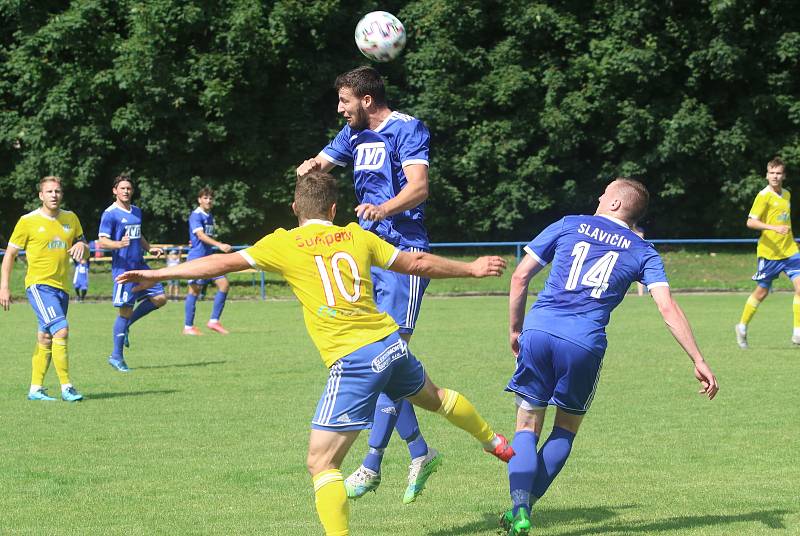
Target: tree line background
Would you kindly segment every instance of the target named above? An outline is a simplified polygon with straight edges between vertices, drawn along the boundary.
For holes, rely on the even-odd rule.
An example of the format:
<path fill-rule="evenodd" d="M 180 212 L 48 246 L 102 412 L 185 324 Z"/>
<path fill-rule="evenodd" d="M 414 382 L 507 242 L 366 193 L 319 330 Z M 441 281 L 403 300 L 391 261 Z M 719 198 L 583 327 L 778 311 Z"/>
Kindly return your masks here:
<path fill-rule="evenodd" d="M 18 216 L 39 204 L 35 192 L 39 177 L 53 173 L 65 179 L 66 206 L 78 213 L 89 237 L 95 237 L 101 212 L 111 203 L 111 179 L 124 170 L 132 173 L 138 189 L 134 202 L 145 210 L 145 235 L 155 241 L 186 242 L 186 220 L 200 186 L 210 185 L 217 191 L 216 219 L 226 242 L 249 243 L 276 227 L 295 224 L 289 209 L 296 165 L 319 151 L 342 125 L 332 84 L 336 75 L 366 62 L 352 43 L 355 23 L 367 11 L 383 9 L 397 14 L 409 33 L 407 48 L 399 60 L 376 66 L 386 78 L 391 107 L 421 118 L 431 129 L 431 194 L 426 211 L 431 240 L 527 240 L 551 220 L 568 213 L 592 211 L 605 183 L 619 175 L 641 178 L 652 192 L 651 210 L 643 223 L 651 237 L 743 236 L 745 218 L 754 194 L 764 186 L 765 162 L 780 154 L 788 164 L 789 189 L 800 174 L 800 11 L 793 0 L 618 1 L 430 0 L 410 1 L 262 0 L 1 0 L 0 7 L 0 234 L 7 239 Z M 355 202 L 350 171 L 341 171 L 340 218 L 344 222 Z"/>

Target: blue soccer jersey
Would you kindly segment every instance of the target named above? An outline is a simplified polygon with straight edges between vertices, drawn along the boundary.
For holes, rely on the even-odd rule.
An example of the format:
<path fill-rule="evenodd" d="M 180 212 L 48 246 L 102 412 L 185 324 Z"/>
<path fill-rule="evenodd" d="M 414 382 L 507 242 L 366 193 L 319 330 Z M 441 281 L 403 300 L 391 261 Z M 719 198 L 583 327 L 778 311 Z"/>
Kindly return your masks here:
<path fill-rule="evenodd" d="M 143 258 L 143 249 L 141 243 L 142 212 L 138 207 L 131 205 L 131 209 L 127 210 L 115 203 L 105 210 L 101 217 L 98 236 L 117 241 L 121 240 L 127 235 L 130 240 L 129 246 L 112 251 L 112 273 L 114 277 L 126 271 L 147 268 Z"/>
<path fill-rule="evenodd" d="M 650 243 L 637 236 L 623 221 L 605 216 L 568 216 L 546 228 L 525 247 L 525 251 L 543 265 L 552 263 L 551 271 L 542 292 L 526 316 L 522 331 L 532 329 L 542 331 L 571 342 L 601 356 L 607 347 L 605 328 L 609 321 L 612 310 L 622 301 L 632 282 L 639 281 L 648 287 L 669 286 L 661 258 Z"/>
<path fill-rule="evenodd" d="M 186 260 L 190 260 L 210 255 L 213 251 L 213 246 L 205 243 L 200 240 L 196 233 L 202 230 L 208 237 L 213 237 L 215 233 L 213 216 L 198 207 L 190 214 L 188 222 L 190 241 L 191 246 Z"/>
<path fill-rule="evenodd" d="M 346 124 L 339 134 L 322 150 L 321 155 L 337 166 L 353 164 L 355 192 L 359 203 L 381 204 L 397 196 L 408 182 L 402 166 L 417 164 L 428 165 L 429 145 L 430 134 L 422 122 L 412 117 L 395 111 L 376 129 L 356 131 Z M 424 202 L 417 207 L 394 215 L 380 222 L 360 220 L 360 226 L 374 232 L 393 245 L 409 248 L 428 249 L 428 238 L 424 223 Z"/>

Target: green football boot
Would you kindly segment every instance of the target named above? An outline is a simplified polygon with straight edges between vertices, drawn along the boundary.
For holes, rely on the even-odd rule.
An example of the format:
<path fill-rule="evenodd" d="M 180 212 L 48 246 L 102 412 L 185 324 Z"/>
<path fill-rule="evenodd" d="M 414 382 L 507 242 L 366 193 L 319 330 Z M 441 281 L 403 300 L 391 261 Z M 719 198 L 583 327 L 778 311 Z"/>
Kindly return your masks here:
<path fill-rule="evenodd" d="M 357 499 L 363 496 L 370 491 L 375 491 L 381 483 L 381 475 L 372 471 L 361 465 L 358 469 L 345 479 L 345 486 L 347 498 L 352 499 Z"/>
<path fill-rule="evenodd" d="M 403 503 L 408 504 L 415 501 L 415 500 L 423 490 L 429 477 L 436 471 L 442 462 L 442 455 L 432 448 L 429 448 L 428 452 L 425 456 L 414 459 L 409 467 L 408 484 L 403 497 Z"/>
<path fill-rule="evenodd" d="M 511 509 L 505 512 L 500 519 L 500 527 L 507 532 L 507 536 L 528 536 L 531 526 L 530 515 L 526 509 L 520 508 L 516 516 L 514 516 Z"/>

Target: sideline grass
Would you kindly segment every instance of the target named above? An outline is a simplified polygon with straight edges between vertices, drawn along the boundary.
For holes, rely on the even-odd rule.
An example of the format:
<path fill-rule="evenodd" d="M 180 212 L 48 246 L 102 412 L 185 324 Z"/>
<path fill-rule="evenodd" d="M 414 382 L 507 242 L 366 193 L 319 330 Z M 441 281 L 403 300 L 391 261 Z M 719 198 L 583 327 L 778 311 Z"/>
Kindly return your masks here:
<path fill-rule="evenodd" d="M 76 385 L 88 399 L 80 404 L 29 402 L 25 399 L 35 324 L 29 305 L 17 302 L 10 312 L 0 312 L 2 432 L 0 438 L 0 534 L 207 535 L 321 535 L 314 511 L 310 480 L 304 466 L 309 421 L 327 374 L 304 331 L 299 306 L 295 301 L 231 302 L 224 317 L 231 336 L 181 337 L 182 307 L 171 303 L 134 326 L 128 360 L 134 370 L 129 375 L 116 374 L 106 363 L 114 311 L 108 303 L 70 306 L 72 369 Z M 696 395 L 688 361 L 666 331 L 650 299 L 629 296 L 614 316 L 601 385 L 567 466 L 535 513 L 535 535 L 775 535 L 800 533 L 798 423 L 794 416 L 800 394 L 794 383 L 800 363 L 800 348 L 791 347 L 791 295 L 775 294 L 762 306 L 751 328 L 752 351 L 737 350 L 732 329 L 746 295 L 685 295 L 678 298 L 693 322 L 700 342 L 723 386 L 718 399 L 711 403 Z M 505 467 L 483 453 L 473 440 L 435 415 L 421 414 L 421 424 L 428 442 L 443 452 L 446 460 L 416 504 L 401 505 L 408 461 L 404 446 L 395 437 L 386 454 L 382 488 L 351 505 L 352 535 L 401 536 L 497 535 L 496 517 L 508 503 Z M 506 298 L 499 297 L 426 299 L 412 347 L 436 382 L 465 392 L 498 431 L 511 435 L 514 411 L 511 396 L 501 391 L 514 366 L 506 342 Z M 355 468 L 367 447 L 364 433 L 344 463 L 345 473 Z M 210 302 L 199 304 L 198 319 L 208 318 Z M 57 384 L 52 370 L 46 379 L 53 393 Z"/>

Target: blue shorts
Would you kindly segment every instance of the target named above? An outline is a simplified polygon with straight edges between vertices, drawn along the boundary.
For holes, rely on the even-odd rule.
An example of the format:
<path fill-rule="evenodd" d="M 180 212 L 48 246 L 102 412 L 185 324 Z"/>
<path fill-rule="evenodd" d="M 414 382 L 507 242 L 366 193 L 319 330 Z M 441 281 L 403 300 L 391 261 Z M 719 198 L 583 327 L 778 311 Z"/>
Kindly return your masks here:
<path fill-rule="evenodd" d="M 422 389 L 425 379 L 424 367 L 408 350 L 407 346 L 396 332 L 383 339 L 367 345 L 336 361 L 330 368 L 329 377 L 326 388 L 318 403 L 312 422 L 312 429 L 332 431 L 346 431 L 367 429 L 372 427 L 376 404 L 379 394 L 383 392 L 395 401 L 414 395 Z"/>
<path fill-rule="evenodd" d="M 757 273 L 751 277 L 756 282 L 758 286 L 769 289 L 776 278 L 778 278 L 781 272 L 785 272 L 791 281 L 800 276 L 800 252 L 788 258 L 776 260 L 770 260 L 758 257 Z"/>
<path fill-rule="evenodd" d="M 142 291 L 134 292 L 132 289 L 140 283 L 128 283 L 122 284 L 115 282 L 114 285 L 112 298 L 114 307 L 133 307 L 136 302 L 149 298 L 165 294 L 162 283 L 157 283 L 151 287 Z"/>
<path fill-rule="evenodd" d="M 372 266 L 371 275 L 374 286 L 374 299 L 379 310 L 388 313 L 398 325 L 400 333 L 413 333 L 420 310 L 423 295 L 431 279 L 394 272 Z M 408 251 L 418 252 L 423 250 L 411 247 Z"/>
<path fill-rule="evenodd" d="M 61 330 L 68 327 L 66 317 L 68 309 L 69 299 L 69 295 L 64 291 L 48 285 L 39 284 L 35 284 L 30 286 L 25 290 L 29 301 L 38 319 L 38 331 L 44 333 L 49 333 L 52 335 Z"/>
<path fill-rule="evenodd" d="M 519 337 L 520 352 L 517 362 L 517 368 L 505 390 L 515 393 L 531 406 L 543 408 L 549 405 L 554 405 L 569 413 L 582 415 L 587 412 L 591 404 L 599 379 L 602 366 L 602 357 L 580 346 L 568 341 L 538 330 L 526 330 Z"/>

